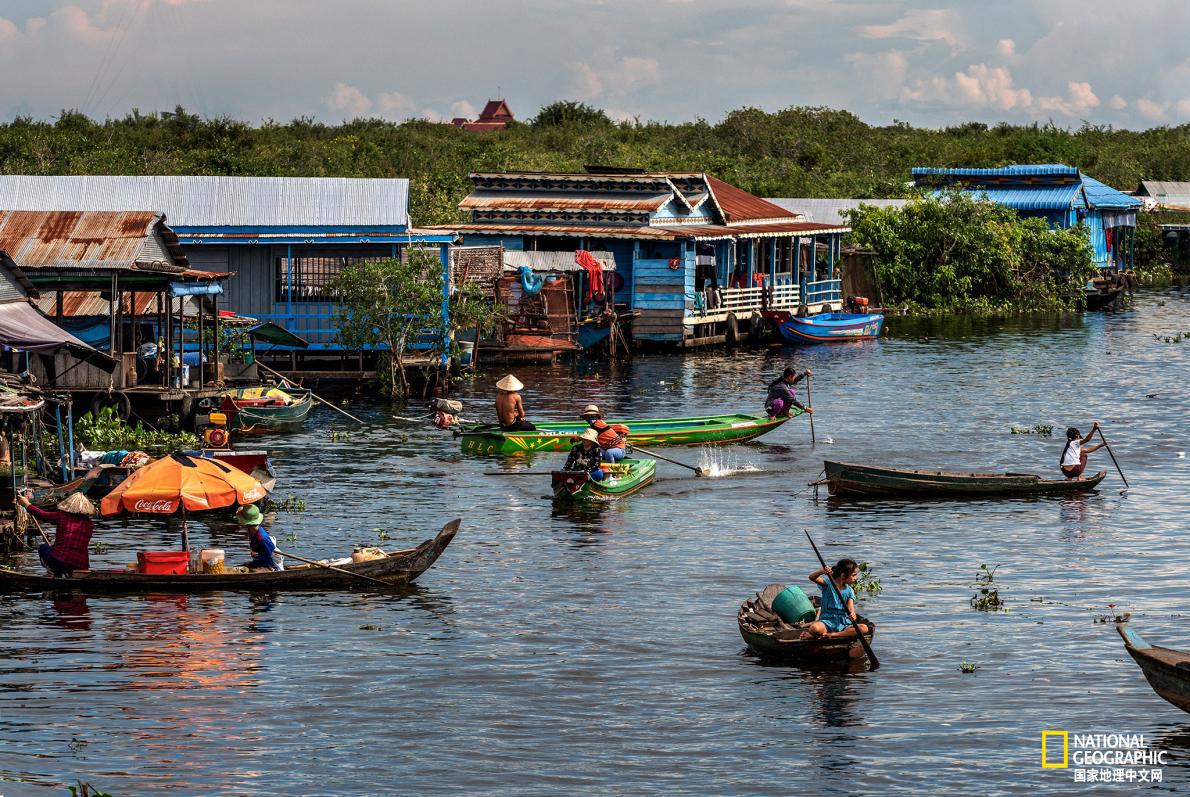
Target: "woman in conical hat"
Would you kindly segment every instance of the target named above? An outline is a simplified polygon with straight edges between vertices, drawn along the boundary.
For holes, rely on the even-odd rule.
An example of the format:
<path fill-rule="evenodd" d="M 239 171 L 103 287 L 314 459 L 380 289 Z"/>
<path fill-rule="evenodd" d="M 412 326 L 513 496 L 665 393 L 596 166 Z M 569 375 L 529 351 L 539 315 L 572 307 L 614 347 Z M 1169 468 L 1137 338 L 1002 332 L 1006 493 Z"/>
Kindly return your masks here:
<path fill-rule="evenodd" d="M 93 530 L 91 518 L 96 511 L 92 502 L 81 493 L 75 492 L 58 503 L 55 511 L 48 510 L 33 506 L 25 496 L 18 496 L 17 500 L 33 517 L 55 524 L 56 532 L 53 545 L 46 543 L 39 546 L 38 553 L 43 565 L 56 577 L 68 577 L 76 570 L 89 570 L 89 545 Z"/>
<path fill-rule="evenodd" d="M 497 392 L 496 407 L 499 425 L 503 431 L 533 431 L 537 428 L 525 419 L 523 404 L 519 391 L 525 387 L 515 376 L 508 374 L 496 383 Z"/>

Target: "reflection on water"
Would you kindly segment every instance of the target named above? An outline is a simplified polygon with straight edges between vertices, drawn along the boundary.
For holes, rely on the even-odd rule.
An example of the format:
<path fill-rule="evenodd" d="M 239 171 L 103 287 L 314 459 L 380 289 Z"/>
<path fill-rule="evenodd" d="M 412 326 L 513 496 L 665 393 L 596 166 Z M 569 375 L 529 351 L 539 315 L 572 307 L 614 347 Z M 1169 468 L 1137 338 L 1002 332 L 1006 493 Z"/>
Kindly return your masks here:
<path fill-rule="evenodd" d="M 416 793 L 844 794 L 962 792 L 1069 794 L 1071 778 L 1037 768 L 1040 729 L 1145 733 L 1172 753 L 1157 794 L 1184 791 L 1190 757 L 1184 715 L 1155 696 L 1101 615 L 1125 609 L 1169 647 L 1190 648 L 1184 521 L 1190 440 L 1187 347 L 1153 340 L 1185 329 L 1186 293 L 1143 297 L 1133 313 L 1024 319 L 888 320 L 889 337 L 860 345 L 641 356 L 615 367 L 602 363 L 516 368 L 531 419 L 570 419 L 589 401 L 631 418 L 760 410 L 766 385 L 787 363 L 814 369 L 815 449 L 804 416 L 753 443 L 721 450 L 667 449 L 661 453 L 726 475 L 705 479 L 662 461 L 656 482 L 626 500 L 555 506 L 546 477 L 488 477 L 484 470 L 549 469 L 565 456 L 464 457 L 451 435 L 391 417 L 418 413 L 382 405 L 353 405 L 365 428 L 318 407 L 301 433 L 270 438 L 281 492 L 305 499 L 306 512 L 278 512 L 269 528 L 301 556 L 343 556 L 356 544 L 403 548 L 430 537 L 451 517 L 463 517 L 462 532 L 436 565 L 406 593 L 336 592 L 80 598 L 72 595 L 0 595 L 0 794 L 56 795 L 81 778 L 116 794 L 332 794 L 400 790 Z M 873 674 L 856 662 L 831 670 L 771 666 L 742 651 L 734 614 L 740 602 L 768 582 L 800 583 L 817 565 L 800 529 L 811 528 L 827 560 L 848 556 L 869 562 L 884 591 L 859 603 L 881 626 L 874 645 L 883 667 Z M 1100 420 L 1133 487 L 1125 494 L 1103 451 L 1092 455 L 1092 468 L 1110 470 L 1098 493 L 1005 500 L 841 502 L 812 494 L 824 457 L 909 467 L 1054 472 L 1061 439 L 1009 434 L 1012 425 L 1084 426 Z M 138 550 L 175 548 L 180 531 L 159 521 L 122 519 L 98 525 L 93 567 L 122 567 Z M 192 521 L 193 544 L 225 548 L 230 562 L 248 554 L 240 532 L 224 518 Z M 986 562 L 1010 611 L 988 614 L 970 608 L 974 574 Z M 458 392 L 472 418 L 491 416 L 493 370 Z M 980 666 L 975 676 L 958 672 L 964 658 Z"/>

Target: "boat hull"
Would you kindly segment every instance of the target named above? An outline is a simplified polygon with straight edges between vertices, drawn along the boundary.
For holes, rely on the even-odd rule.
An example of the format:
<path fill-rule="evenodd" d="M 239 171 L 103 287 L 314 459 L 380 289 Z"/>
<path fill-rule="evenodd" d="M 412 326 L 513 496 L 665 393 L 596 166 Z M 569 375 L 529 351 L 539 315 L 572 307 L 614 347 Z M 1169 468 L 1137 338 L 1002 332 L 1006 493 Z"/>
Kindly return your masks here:
<path fill-rule="evenodd" d="M 342 565 L 343 573 L 311 565 L 301 565 L 274 572 L 209 574 L 146 574 L 122 571 L 81 571 L 68 580 L 0 570 L 0 592 L 29 591 L 74 591 L 91 594 L 112 593 L 161 592 L 191 593 L 218 590 L 278 591 L 310 589 L 378 587 L 374 583 L 355 577 L 351 573 L 381 580 L 397 587 L 410 583 L 431 567 L 457 534 L 460 520 L 449 522 L 435 537 L 410 550 L 395 552 L 383 559 Z"/>
<path fill-rule="evenodd" d="M 954 472 L 883 468 L 850 463 L 826 461 L 824 465 L 827 486 L 831 495 L 855 497 L 896 497 L 941 498 L 954 496 L 1033 495 L 1073 493 L 1092 491 L 1107 476 L 1104 470 L 1089 478 L 1078 480 L 1045 480 L 1031 474 Z"/>
<path fill-rule="evenodd" d="M 586 472 L 564 471 L 556 471 L 551 474 L 551 483 L 555 499 L 570 502 L 590 500 L 615 500 L 636 493 L 652 482 L 655 475 L 656 461 L 649 459 L 626 459 L 616 465 L 609 466 L 610 475 L 602 481 L 592 480 Z"/>
<path fill-rule="evenodd" d="M 224 395 L 220 410 L 228 415 L 230 427 L 240 434 L 262 433 L 281 430 L 303 423 L 313 406 L 313 395 L 307 391 L 303 394 L 295 391 L 287 391 L 297 400 L 289 404 L 269 404 L 256 397 L 244 397 L 236 393 Z"/>
<path fill-rule="evenodd" d="M 1136 631 L 1117 623 L 1117 630 L 1125 642 L 1126 650 L 1141 669 L 1146 679 L 1156 694 L 1168 702 L 1190 714 L 1190 653 L 1148 644 Z"/>
<path fill-rule="evenodd" d="M 852 647 L 859 644 L 855 637 L 800 640 L 801 628 L 777 621 L 773 612 L 757 597 L 743 602 L 736 617 L 741 636 L 748 647 L 760 657 L 773 662 L 792 664 L 837 663 L 852 661 Z M 870 642 L 874 637 L 876 626 L 874 622 L 862 616 L 858 616 L 858 622 L 865 624 L 869 629 L 864 637 Z M 818 601 L 815 596 L 812 600 L 818 606 Z"/>
<path fill-rule="evenodd" d="M 875 339 L 880 335 L 885 316 L 878 314 L 827 313 L 812 316 L 800 317 L 784 311 L 771 312 L 764 314 L 774 323 L 785 342 L 801 344 Z"/>
<path fill-rule="evenodd" d="M 794 408 L 789 417 L 769 418 L 763 415 L 740 414 L 683 418 L 640 420 L 610 420 L 609 423 L 626 425 L 630 428 L 629 442 L 643 446 L 682 446 L 721 445 L 748 441 L 774 430 L 802 411 Z M 583 422 L 540 423 L 534 432 L 508 432 L 494 426 L 478 425 L 465 427 L 460 434 L 463 452 L 477 454 L 517 454 L 541 451 L 568 451 L 573 444 L 572 439 L 589 427 Z"/>

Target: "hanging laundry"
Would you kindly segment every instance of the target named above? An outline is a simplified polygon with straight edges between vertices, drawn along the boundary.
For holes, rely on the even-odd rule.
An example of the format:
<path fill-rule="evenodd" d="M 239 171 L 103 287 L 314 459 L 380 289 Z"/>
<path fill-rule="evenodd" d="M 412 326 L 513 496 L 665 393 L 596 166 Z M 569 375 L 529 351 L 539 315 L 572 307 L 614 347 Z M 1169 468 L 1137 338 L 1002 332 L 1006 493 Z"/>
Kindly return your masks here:
<path fill-rule="evenodd" d="M 586 289 L 584 293 L 584 304 L 589 304 L 597 297 L 602 298 L 604 293 L 603 274 L 602 266 L 587 250 L 576 250 L 575 261 L 587 274 L 588 278 Z"/>

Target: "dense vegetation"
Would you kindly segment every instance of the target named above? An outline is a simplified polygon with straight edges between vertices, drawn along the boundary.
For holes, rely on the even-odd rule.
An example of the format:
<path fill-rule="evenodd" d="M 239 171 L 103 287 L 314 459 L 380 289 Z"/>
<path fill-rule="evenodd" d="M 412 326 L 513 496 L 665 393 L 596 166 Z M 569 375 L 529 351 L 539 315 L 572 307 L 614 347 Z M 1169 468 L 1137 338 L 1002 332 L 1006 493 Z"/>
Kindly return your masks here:
<path fill-rule="evenodd" d="M 1190 125 L 1134 131 L 1087 125 L 1071 130 L 1048 124 L 988 126 L 977 122 L 943 129 L 916 128 L 904 123 L 872 127 L 847 111 L 804 107 L 769 113 L 751 107 L 730 112 L 718 124 L 702 120 L 679 124 L 646 122 L 614 123 L 601 112 L 580 103 L 560 102 L 543 108 L 533 120 L 496 133 L 470 133 L 446 124 L 361 120 L 331 126 L 304 119 L 256 126 L 226 118 L 204 119 L 183 110 L 96 122 L 76 112 L 64 112 L 53 123 L 21 118 L 0 126 L 0 172 L 34 174 L 168 174 L 408 177 L 412 180 L 411 210 L 416 224 L 456 221 L 456 203 L 470 190 L 466 175 L 471 170 L 579 170 L 588 163 L 662 170 L 708 171 L 760 196 L 877 198 L 905 196 L 911 166 L 992 166 L 1018 162 L 1060 162 L 1074 165 L 1116 188 L 1133 189 L 1140 179 L 1190 180 Z"/>
<path fill-rule="evenodd" d="M 893 305 L 910 304 L 947 312 L 1056 309 L 1081 296 L 1081 287 L 1096 270 L 1085 229 L 1079 227 L 1067 230 L 1050 230 L 1042 218 L 1023 219 L 1005 206 L 974 200 L 969 194 L 953 193 L 942 196 L 918 198 L 902 207 L 862 207 L 850 213 L 854 242 L 875 251 L 873 269 L 882 302 Z"/>

